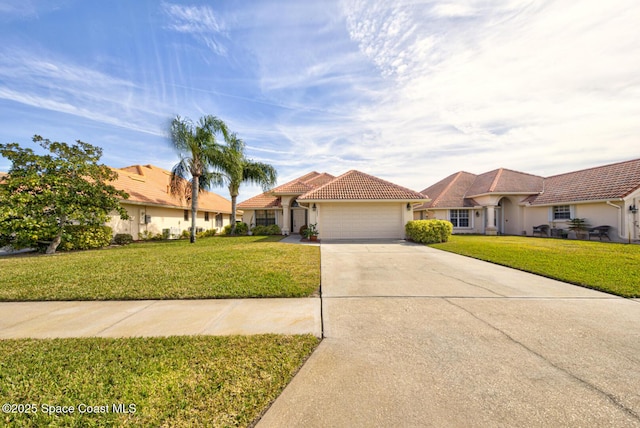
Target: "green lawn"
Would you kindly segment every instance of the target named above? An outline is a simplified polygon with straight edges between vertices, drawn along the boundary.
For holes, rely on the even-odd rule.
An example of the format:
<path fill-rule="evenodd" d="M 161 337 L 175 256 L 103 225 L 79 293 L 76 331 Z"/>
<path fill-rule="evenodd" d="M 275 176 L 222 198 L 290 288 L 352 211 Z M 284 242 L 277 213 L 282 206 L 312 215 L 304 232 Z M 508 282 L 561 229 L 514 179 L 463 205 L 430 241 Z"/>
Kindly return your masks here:
<path fill-rule="evenodd" d="M 449 242 L 431 245 L 432 247 L 484 260 L 579 285 L 626 297 L 640 297 L 640 245 L 633 245 L 572 240 L 505 236 L 477 236 L 453 235 Z"/>
<path fill-rule="evenodd" d="M 277 243 L 281 237 L 248 236 L 204 238 L 191 245 L 188 241 L 149 242 L 115 248 L 80 252 L 60 253 L 52 256 L 40 255 L 0 257 L 0 301 L 29 300 L 105 300 L 160 299 L 240 298 L 257 297 L 299 297 L 312 295 L 320 286 L 320 253 L 318 247 Z"/>
<path fill-rule="evenodd" d="M 16 409 L 24 413 L 1 412 L 0 425 L 16 427 L 67 426 L 89 427 L 134 426 L 144 427 L 151 426 L 183 427 L 192 426 L 248 426 L 266 410 L 271 402 L 278 396 L 319 342 L 314 336 L 294 336 L 262 335 L 261 336 L 140 338 L 130 339 L 102 339 L 0 340 L 0 395 L 2 402 L 27 405 Z"/>

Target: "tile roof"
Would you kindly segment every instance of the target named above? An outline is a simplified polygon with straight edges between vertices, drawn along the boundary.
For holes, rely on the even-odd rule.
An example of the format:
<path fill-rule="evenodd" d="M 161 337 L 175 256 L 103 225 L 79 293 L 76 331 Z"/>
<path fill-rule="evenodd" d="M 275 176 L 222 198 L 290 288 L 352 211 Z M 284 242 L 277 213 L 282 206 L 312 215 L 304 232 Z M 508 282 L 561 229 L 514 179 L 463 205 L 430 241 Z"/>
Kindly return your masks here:
<path fill-rule="evenodd" d="M 313 189 L 315 187 L 298 180 L 296 181 L 287 183 L 277 187 L 270 192 L 276 194 L 300 194 L 305 193 Z"/>
<path fill-rule="evenodd" d="M 281 208 L 281 199 L 278 194 L 300 195 L 312 190 L 319 186 L 324 184 L 329 181 L 333 180 L 335 177 L 327 173 L 320 173 L 313 171 L 302 176 L 276 187 L 270 191 L 261 194 L 244 201 L 237 206 L 242 209 L 264 209 Z"/>
<path fill-rule="evenodd" d="M 351 170 L 329 182 L 305 194 L 297 199 L 301 201 L 308 200 L 423 200 L 427 199 L 424 195 L 373 176 L 355 170 Z"/>
<path fill-rule="evenodd" d="M 498 194 L 528 194 L 529 196 L 523 201 L 533 205 L 543 205 L 624 198 L 634 191 L 640 189 L 640 159 L 628 161 L 562 174 L 545 178 L 538 176 L 501 168 L 477 176 L 463 171 L 453 174 L 420 192 L 433 199 L 416 209 L 463 207 L 471 207 L 478 204 L 471 198 L 479 195 L 491 193 Z"/>
<path fill-rule="evenodd" d="M 118 174 L 118 178 L 110 183 L 115 187 L 128 193 L 131 197 L 126 201 L 137 203 L 173 207 L 181 209 L 190 209 L 190 202 L 182 198 L 174 196 L 169 193 L 170 171 L 151 165 L 134 165 L 119 169 L 111 168 Z M 231 213 L 231 202 L 221 196 L 211 192 L 204 191 L 199 194 L 198 203 L 198 211 L 207 211 L 219 213 Z"/>
<path fill-rule="evenodd" d="M 430 201 L 416 208 L 417 210 L 430 208 L 449 207 L 472 207 L 476 205 L 475 201 L 469 198 L 465 198 L 466 192 L 476 179 L 476 175 L 468 172 L 460 171 L 449 176 L 437 183 L 423 190 L 421 193 L 426 196 L 432 198 Z"/>
<path fill-rule="evenodd" d="M 512 170 L 501 168 L 477 176 L 474 182 L 466 193 L 467 198 L 483 194 L 492 193 L 522 193 L 527 194 L 538 193 L 543 190 L 543 177 Z"/>
<path fill-rule="evenodd" d="M 541 194 L 527 199 L 533 205 L 543 205 L 572 202 L 617 199 L 624 198 L 636 190 L 640 189 L 640 158 L 623 162 L 571 172 L 549 177 L 544 180 L 544 190 Z"/>

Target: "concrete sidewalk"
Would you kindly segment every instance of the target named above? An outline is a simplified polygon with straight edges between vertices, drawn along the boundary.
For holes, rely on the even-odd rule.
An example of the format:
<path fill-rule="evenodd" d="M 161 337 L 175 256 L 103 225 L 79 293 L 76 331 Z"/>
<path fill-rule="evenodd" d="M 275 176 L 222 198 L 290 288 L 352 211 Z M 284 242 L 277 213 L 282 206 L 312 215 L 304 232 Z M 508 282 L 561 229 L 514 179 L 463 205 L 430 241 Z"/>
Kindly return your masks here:
<path fill-rule="evenodd" d="M 58 302 L 0 302 L 0 339 L 17 338 L 116 337 L 190 335 L 244 335 L 268 333 L 287 334 L 313 334 L 320 337 L 322 333 L 320 313 L 320 298 L 289 299 L 282 298 L 266 299 L 174 300 Z"/>
<path fill-rule="evenodd" d="M 325 339 L 261 420 L 257 427 L 389 427 L 447 427 L 539 426 L 640 427 L 640 303 L 418 245 L 386 242 L 348 244 L 350 243 L 322 243 L 322 280 Z"/>

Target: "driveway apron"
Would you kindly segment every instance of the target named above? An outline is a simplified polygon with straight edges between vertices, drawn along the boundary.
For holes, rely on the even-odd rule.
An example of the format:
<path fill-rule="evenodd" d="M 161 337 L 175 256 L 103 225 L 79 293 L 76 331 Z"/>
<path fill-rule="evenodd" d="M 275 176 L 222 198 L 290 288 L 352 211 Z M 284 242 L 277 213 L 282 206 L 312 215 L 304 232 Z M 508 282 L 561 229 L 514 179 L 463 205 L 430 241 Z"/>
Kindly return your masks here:
<path fill-rule="evenodd" d="M 629 300 L 410 243 L 408 242 L 323 243 L 321 247 L 324 329 L 325 339 L 259 423 L 259 427 L 310 426 L 314 427 L 425 426 L 539 426 L 640 427 L 640 301 Z"/>

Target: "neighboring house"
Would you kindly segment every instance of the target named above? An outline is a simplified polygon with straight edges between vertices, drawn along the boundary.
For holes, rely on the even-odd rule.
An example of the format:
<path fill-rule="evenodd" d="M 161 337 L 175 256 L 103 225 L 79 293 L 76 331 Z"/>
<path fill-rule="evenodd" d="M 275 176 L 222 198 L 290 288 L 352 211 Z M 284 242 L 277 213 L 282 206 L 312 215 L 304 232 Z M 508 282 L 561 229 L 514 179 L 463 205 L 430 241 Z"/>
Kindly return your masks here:
<path fill-rule="evenodd" d="M 111 183 L 115 187 L 128 193 L 129 199 L 121 201 L 121 205 L 125 208 L 129 215 L 129 220 L 123 220 L 118 216 L 113 217 L 107 225 L 113 228 L 113 233 L 129 233 L 137 240 L 142 232 L 146 231 L 153 234 L 163 233 L 175 238 L 191 227 L 191 200 L 170 195 L 170 171 L 151 165 L 135 165 L 119 169 L 111 168 L 118 173 L 118 179 Z M 203 230 L 216 229 L 219 233 L 225 225 L 230 224 L 231 205 L 230 201 L 212 192 L 203 191 L 199 194 L 198 201 L 197 228 Z"/>
<path fill-rule="evenodd" d="M 262 224 L 279 224 L 284 234 L 298 233 L 302 225 L 316 224 L 319 232 L 319 237 L 325 239 L 363 239 L 384 238 L 401 239 L 405 238 L 404 227 L 406 222 L 413 219 L 413 206 L 428 201 L 424 195 L 362 172 L 352 170 L 338 177 L 323 173 L 312 172 L 239 204 L 244 213 L 243 220 L 251 226 Z"/>
<path fill-rule="evenodd" d="M 640 204 L 640 159 L 628 161 L 552 176 L 546 178 L 506 169 L 500 169 L 477 175 L 466 172 L 458 172 L 425 189 L 421 193 L 430 197 L 430 201 L 415 209 L 414 218 L 435 218 L 450 220 L 454 226 L 454 233 L 463 233 L 531 235 L 535 226 L 548 225 L 550 229 L 568 229 L 568 221 L 572 218 L 585 218 L 591 226 L 610 226 L 609 238 L 619 241 L 640 239 L 637 208 Z"/>

